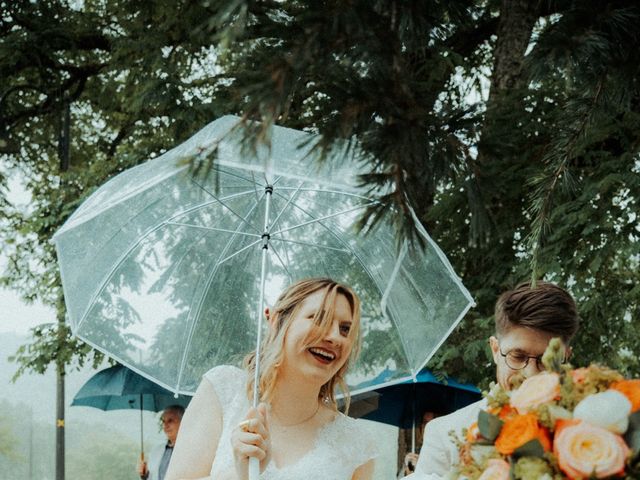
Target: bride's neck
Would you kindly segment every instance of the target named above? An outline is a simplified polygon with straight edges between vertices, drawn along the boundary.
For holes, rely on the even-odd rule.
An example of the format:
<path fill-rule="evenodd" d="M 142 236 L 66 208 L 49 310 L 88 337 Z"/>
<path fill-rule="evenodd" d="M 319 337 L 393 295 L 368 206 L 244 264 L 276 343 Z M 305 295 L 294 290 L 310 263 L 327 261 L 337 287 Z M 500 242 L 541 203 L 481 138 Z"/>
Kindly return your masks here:
<path fill-rule="evenodd" d="M 273 397 L 271 401 L 271 411 L 275 421 L 282 424 L 293 424 L 305 421 L 313 416 L 319 409 L 319 387 L 303 381 L 295 381 L 292 379 L 282 378 L 277 380 Z"/>

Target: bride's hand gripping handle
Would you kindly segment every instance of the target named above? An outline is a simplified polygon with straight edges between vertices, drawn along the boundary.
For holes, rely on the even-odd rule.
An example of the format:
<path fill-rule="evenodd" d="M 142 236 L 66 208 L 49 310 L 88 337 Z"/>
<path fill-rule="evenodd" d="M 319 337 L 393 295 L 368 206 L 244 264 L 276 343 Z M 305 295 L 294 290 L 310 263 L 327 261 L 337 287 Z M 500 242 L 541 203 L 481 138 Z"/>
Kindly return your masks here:
<path fill-rule="evenodd" d="M 239 480 L 257 480 L 261 471 L 264 471 L 271 457 L 271 450 L 268 419 L 267 407 L 264 403 L 260 403 L 257 408 L 251 408 L 243 421 L 238 424 L 232 433 L 231 439 L 234 455 L 236 472 Z"/>

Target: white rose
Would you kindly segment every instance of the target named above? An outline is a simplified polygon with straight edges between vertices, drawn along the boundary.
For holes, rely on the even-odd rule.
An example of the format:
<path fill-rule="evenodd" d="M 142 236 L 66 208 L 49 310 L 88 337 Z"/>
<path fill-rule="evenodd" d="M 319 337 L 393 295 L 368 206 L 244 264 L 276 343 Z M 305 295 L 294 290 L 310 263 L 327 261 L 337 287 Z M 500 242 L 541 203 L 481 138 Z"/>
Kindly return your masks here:
<path fill-rule="evenodd" d="M 632 405 L 625 395 L 615 390 L 607 390 L 607 391 L 585 397 L 575 408 L 573 413 L 574 419 L 580 419 L 591 424 L 605 429 L 618 434 L 623 434 L 628 429 L 628 418 L 631 412 Z"/>

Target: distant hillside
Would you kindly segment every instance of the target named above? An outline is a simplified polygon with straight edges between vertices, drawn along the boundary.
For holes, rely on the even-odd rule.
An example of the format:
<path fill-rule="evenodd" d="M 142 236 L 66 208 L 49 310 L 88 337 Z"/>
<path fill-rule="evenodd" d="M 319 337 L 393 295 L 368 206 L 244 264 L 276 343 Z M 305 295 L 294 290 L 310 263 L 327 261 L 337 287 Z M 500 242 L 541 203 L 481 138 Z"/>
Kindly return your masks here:
<path fill-rule="evenodd" d="M 10 382 L 17 369 L 17 364 L 8 362 L 8 357 L 16 352 L 19 346 L 28 342 L 30 338 L 10 333 L 0 333 L 0 399 L 5 399 L 14 404 L 21 404 L 32 409 L 34 419 L 49 422 L 54 425 L 55 419 L 56 372 L 52 367 L 43 375 L 28 374 L 21 377 L 14 383 Z M 113 430 L 119 435 L 123 435 L 139 442 L 140 436 L 140 412 L 120 411 L 104 412 L 97 409 L 85 407 L 69 407 L 73 397 L 81 387 L 96 371 L 86 368 L 79 372 L 73 371 L 66 374 L 66 422 L 68 435 L 75 430 L 74 425 L 88 429 Z M 150 412 L 144 412 L 145 437 L 151 442 L 162 441 L 162 435 L 159 431 L 157 415 Z"/>

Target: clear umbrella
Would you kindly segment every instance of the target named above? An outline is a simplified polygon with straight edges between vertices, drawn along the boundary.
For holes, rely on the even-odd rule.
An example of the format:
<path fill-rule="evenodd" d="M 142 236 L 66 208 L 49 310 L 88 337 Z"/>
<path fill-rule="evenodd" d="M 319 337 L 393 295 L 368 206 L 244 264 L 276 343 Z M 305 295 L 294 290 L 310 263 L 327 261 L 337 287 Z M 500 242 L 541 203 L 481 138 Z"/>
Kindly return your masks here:
<path fill-rule="evenodd" d="M 237 117 L 228 116 L 217 119 L 181 145 L 159 157 L 120 174 L 93 193 L 54 236 L 59 260 L 69 321 L 75 335 L 130 368 L 177 393 L 193 394 L 204 372 L 218 364 L 238 363 L 244 354 L 253 349 L 260 333 L 263 304 L 272 304 L 283 287 L 300 278 L 328 276 L 352 286 L 362 299 L 362 354 L 346 379 L 351 386 L 373 378 L 386 367 L 394 372 L 394 380 L 414 378 L 474 302 L 445 257 L 418 222 L 416 226 L 427 248 L 405 243 L 398 250 L 393 229 L 382 221 L 366 236 L 353 228 L 363 210 L 376 201 L 356 185 L 359 173 L 352 158 L 338 150 L 321 163 L 316 161 L 310 134 L 280 127 L 272 128 L 271 147 L 252 154 L 242 147 Z M 215 174 L 203 179 L 191 175 L 186 158 L 215 155 Z"/>

